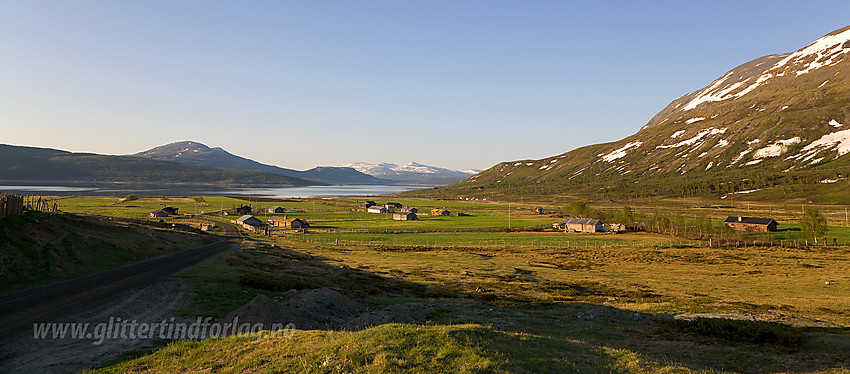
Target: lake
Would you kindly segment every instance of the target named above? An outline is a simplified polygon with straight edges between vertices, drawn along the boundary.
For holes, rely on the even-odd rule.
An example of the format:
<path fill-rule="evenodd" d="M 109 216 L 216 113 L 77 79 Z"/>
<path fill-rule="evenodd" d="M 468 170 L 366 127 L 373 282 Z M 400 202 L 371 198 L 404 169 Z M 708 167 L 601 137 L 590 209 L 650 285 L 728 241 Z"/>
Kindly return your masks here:
<path fill-rule="evenodd" d="M 37 185 L 33 184 L 25 185 L 16 185 L 9 183 L 0 186 L 0 193 L 62 196 L 75 195 L 98 196 L 121 196 L 129 194 L 136 194 L 142 196 L 221 196 L 238 195 L 281 198 L 301 198 L 319 196 L 368 196 L 388 193 L 392 193 L 432 187 L 427 186 L 397 185 L 343 185 L 321 186 L 291 187 L 238 187 L 217 188 L 205 185 L 194 187 L 184 185 L 160 187 L 118 184 L 99 184 L 95 186 L 81 184 L 77 185 Z"/>

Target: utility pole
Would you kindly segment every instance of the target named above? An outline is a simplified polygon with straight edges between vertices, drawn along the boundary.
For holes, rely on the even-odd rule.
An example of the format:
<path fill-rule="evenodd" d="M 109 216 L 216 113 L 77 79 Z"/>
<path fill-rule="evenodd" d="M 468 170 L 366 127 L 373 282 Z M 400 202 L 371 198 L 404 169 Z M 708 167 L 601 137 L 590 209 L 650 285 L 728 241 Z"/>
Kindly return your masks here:
<path fill-rule="evenodd" d="M 509 202 L 508 211 L 509 225 L 509 229 L 511 229 L 511 202 Z"/>

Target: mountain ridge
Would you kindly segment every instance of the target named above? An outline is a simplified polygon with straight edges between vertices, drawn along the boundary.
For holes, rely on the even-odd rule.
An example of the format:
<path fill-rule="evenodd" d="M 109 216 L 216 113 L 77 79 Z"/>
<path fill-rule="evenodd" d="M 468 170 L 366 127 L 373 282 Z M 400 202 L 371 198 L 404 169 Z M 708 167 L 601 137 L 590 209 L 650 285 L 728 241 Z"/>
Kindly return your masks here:
<path fill-rule="evenodd" d="M 733 68 L 703 88 L 677 97 L 634 134 L 618 141 L 584 146 L 562 154 L 537 160 L 519 160 L 501 163 L 444 190 L 466 195 L 504 194 L 510 191 L 534 194 L 599 196 L 720 196 L 742 190 L 761 189 L 779 189 L 786 196 L 804 197 L 804 191 L 823 180 L 837 180 L 835 187 L 848 185 L 845 178 L 850 168 L 850 110 L 850 26 L 832 32 L 795 52 L 763 56 Z M 850 197 L 840 197 L 850 203 Z"/>
<path fill-rule="evenodd" d="M 232 154 L 220 147 L 212 148 L 201 143 L 193 141 L 179 141 L 156 147 L 137 153 L 131 156 L 197 165 L 234 170 L 252 170 L 308 180 L 321 183 L 338 184 L 384 184 L 388 182 L 346 167 L 338 167 L 320 166 L 304 171 L 300 171 L 262 163 L 240 156 Z"/>
<path fill-rule="evenodd" d="M 318 183 L 298 178 L 256 171 L 224 170 L 195 165 L 187 165 L 173 162 L 126 156 L 103 155 L 91 153 L 77 153 L 56 149 L 0 144 L 0 157 L 4 162 L 0 164 L 0 180 L 67 181 L 94 182 L 99 181 L 122 182 L 182 183 L 253 184 L 268 184 L 298 186 L 313 185 Z"/>

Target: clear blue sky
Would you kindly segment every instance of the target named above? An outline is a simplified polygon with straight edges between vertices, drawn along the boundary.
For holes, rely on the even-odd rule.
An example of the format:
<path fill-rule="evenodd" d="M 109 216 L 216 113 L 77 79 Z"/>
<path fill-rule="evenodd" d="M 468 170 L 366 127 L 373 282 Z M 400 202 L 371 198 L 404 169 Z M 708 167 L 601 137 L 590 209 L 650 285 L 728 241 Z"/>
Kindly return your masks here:
<path fill-rule="evenodd" d="M 175 141 L 194 140 L 263 162 L 298 169 L 355 162 L 417 162 L 459 169 L 486 168 L 501 161 L 552 156 L 587 144 L 615 141 L 634 133 L 674 98 L 704 86 L 731 68 L 762 55 L 793 51 L 850 22 L 850 1 L 326 1 L 56 1 L 0 1 L 0 143 L 110 154 L 130 154 Z"/>

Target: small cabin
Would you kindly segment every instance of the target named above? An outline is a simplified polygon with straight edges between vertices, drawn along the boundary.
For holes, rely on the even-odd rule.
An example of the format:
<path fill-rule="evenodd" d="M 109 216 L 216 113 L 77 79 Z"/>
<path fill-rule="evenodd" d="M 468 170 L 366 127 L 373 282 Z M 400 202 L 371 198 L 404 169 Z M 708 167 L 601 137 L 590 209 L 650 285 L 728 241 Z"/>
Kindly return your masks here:
<path fill-rule="evenodd" d="M 388 209 L 401 209 L 403 206 L 403 204 L 394 202 L 388 202 L 383 205 Z"/>
<path fill-rule="evenodd" d="M 553 224 L 553 227 L 566 232 L 580 232 L 587 233 L 602 232 L 604 231 L 604 227 L 601 221 L 592 219 L 580 218 L 569 218 L 567 221 L 560 223 Z"/>
<path fill-rule="evenodd" d="M 778 228 L 778 222 L 771 218 L 748 217 L 736 216 L 730 216 L 723 222 L 728 226 L 738 231 L 751 232 L 775 232 Z"/>
<path fill-rule="evenodd" d="M 393 219 L 396 220 L 403 221 L 407 221 L 418 220 L 418 217 L 416 213 L 408 212 L 399 212 L 393 214 Z"/>
<path fill-rule="evenodd" d="M 417 213 L 419 212 L 418 208 L 412 207 L 404 207 L 398 212 L 405 213 Z"/>
<path fill-rule="evenodd" d="M 287 217 L 285 216 L 281 217 L 279 216 L 275 216 L 267 220 L 269 224 L 269 225 L 277 227 L 286 227 L 288 222 L 289 222 Z"/>
<path fill-rule="evenodd" d="M 238 215 L 247 215 L 251 213 L 253 208 L 249 205 L 244 205 L 246 206 L 241 206 L 234 209 L 235 213 Z"/>
<path fill-rule="evenodd" d="M 179 214 L 178 213 L 179 208 L 169 206 L 159 209 L 171 215 Z"/>
<path fill-rule="evenodd" d="M 431 216 L 450 216 L 450 211 L 443 209 L 434 209 L 430 211 Z"/>
<path fill-rule="evenodd" d="M 212 230 L 215 226 L 215 224 L 211 223 L 200 223 L 199 228 L 203 231 L 208 231 Z"/>
<path fill-rule="evenodd" d="M 273 206 L 268 208 L 268 213 L 278 214 L 280 213 L 284 213 L 285 209 L 283 207 L 277 206 Z"/>
<path fill-rule="evenodd" d="M 305 228 L 309 227 L 309 223 L 305 220 L 299 218 L 295 218 L 289 222 L 289 227 L 294 229 L 298 229 Z"/>
<path fill-rule="evenodd" d="M 258 227 L 263 225 L 263 222 L 255 217 L 251 215 L 244 215 L 235 221 L 245 227 L 254 228 Z"/>
<path fill-rule="evenodd" d="M 360 204 L 361 207 L 367 209 L 373 206 L 377 206 L 376 202 L 372 201 L 365 201 Z"/>
<path fill-rule="evenodd" d="M 368 213 L 387 213 L 388 211 L 388 209 L 384 206 L 372 206 L 371 208 L 370 206 L 367 210 Z"/>
<path fill-rule="evenodd" d="M 149 217 L 154 218 L 159 218 L 168 217 L 170 214 L 167 212 L 161 209 L 160 209 L 149 213 Z"/>

